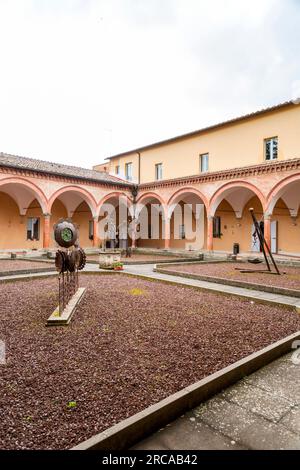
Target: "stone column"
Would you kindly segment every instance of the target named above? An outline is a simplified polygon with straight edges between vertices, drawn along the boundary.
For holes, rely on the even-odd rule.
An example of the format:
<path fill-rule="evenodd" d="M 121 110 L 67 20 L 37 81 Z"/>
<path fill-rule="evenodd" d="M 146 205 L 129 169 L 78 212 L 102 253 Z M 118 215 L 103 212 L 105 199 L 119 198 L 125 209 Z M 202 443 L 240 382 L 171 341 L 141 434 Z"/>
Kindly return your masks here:
<path fill-rule="evenodd" d="M 171 230 L 170 229 L 171 223 L 171 219 L 168 217 L 167 216 L 164 220 L 164 249 L 168 250 L 170 247 Z"/>
<path fill-rule="evenodd" d="M 93 219 L 93 246 L 95 247 L 99 247 L 98 229 L 98 216 L 94 216 Z"/>
<path fill-rule="evenodd" d="M 132 220 L 132 224 L 131 241 L 131 247 L 132 249 L 136 248 L 136 238 L 137 222 L 135 218 Z"/>
<path fill-rule="evenodd" d="M 208 216 L 207 219 L 207 251 L 213 251 L 213 216 Z"/>
<path fill-rule="evenodd" d="M 50 245 L 50 220 L 51 214 L 44 214 L 44 221 L 43 240 L 43 247 L 44 249 L 48 249 Z"/>
<path fill-rule="evenodd" d="M 271 249 L 271 215 L 269 214 L 264 214 L 264 236 L 267 244 L 270 249 Z"/>

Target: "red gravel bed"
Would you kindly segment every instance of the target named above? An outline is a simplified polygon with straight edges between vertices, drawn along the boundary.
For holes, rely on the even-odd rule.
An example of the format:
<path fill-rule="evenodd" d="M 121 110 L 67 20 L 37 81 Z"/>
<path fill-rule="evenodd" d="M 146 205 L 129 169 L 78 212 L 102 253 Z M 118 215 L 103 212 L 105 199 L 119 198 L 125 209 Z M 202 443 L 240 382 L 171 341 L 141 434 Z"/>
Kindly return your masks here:
<path fill-rule="evenodd" d="M 253 269 L 257 270 L 266 268 L 265 264 L 256 265 L 252 265 L 249 263 L 225 263 L 208 263 L 179 265 L 164 267 L 163 269 L 168 271 L 184 273 L 222 278 L 229 280 L 242 281 L 257 284 L 292 289 L 300 290 L 300 267 L 290 267 L 278 265 L 280 272 L 284 272 L 286 273 L 279 276 L 255 272 L 251 273 L 242 273 L 234 268 L 243 269 Z"/>
<path fill-rule="evenodd" d="M 27 271 L 33 269 L 44 269 L 49 268 L 48 264 L 52 267 L 51 263 L 46 263 L 33 261 L 27 261 L 21 260 L 15 259 L 17 260 L 0 260 L 0 276 L 2 272 L 17 271 Z"/>
<path fill-rule="evenodd" d="M 52 278 L 0 284 L 0 339 L 6 341 L 7 365 L 0 365 L 0 441 L 2 449 L 60 449 L 69 448 L 151 405 L 196 381 L 300 329 L 300 316 L 285 308 L 255 303 L 247 300 L 199 291 L 195 289 L 113 274 L 81 276 L 81 284 L 87 287 L 86 294 L 68 327 L 45 327 L 45 322 L 57 303 L 57 280 Z"/>

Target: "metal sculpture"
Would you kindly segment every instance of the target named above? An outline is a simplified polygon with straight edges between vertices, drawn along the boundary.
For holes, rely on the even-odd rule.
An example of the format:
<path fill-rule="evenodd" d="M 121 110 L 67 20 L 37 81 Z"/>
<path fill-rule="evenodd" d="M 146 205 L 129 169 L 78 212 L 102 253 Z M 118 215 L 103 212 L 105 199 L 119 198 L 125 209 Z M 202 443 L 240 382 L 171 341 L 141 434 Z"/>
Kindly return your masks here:
<path fill-rule="evenodd" d="M 61 315 L 66 306 L 77 291 L 79 286 L 79 279 L 78 272 L 83 269 L 86 263 L 86 256 L 84 251 L 78 244 L 78 231 L 75 225 L 69 220 L 61 219 L 54 227 L 54 236 L 55 240 L 61 248 L 65 250 L 60 249 L 56 252 L 55 263 L 56 268 L 59 273 L 58 279 L 59 281 L 59 315 Z"/>
<path fill-rule="evenodd" d="M 242 273 L 246 273 L 257 272 L 262 273 L 275 274 L 279 275 L 281 274 L 276 263 L 269 246 L 265 238 L 259 222 L 258 222 L 254 213 L 254 209 L 250 208 L 249 210 L 251 214 L 255 230 L 254 234 L 257 235 L 264 257 L 268 269 L 262 270 L 257 270 L 243 269 L 239 271 Z M 260 259 L 256 258 L 254 259 L 249 259 L 248 262 L 254 264 L 258 264 L 263 262 Z M 275 269 L 275 272 L 272 271 L 270 263 L 268 259 L 268 255 L 269 256 L 273 265 Z"/>

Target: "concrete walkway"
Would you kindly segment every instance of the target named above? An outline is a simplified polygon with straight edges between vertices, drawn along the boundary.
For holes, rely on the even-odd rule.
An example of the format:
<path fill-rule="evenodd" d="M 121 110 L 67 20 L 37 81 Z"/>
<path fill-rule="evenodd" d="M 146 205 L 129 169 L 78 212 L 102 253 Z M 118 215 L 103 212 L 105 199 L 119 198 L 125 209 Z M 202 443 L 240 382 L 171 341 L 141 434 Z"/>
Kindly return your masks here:
<path fill-rule="evenodd" d="M 290 353 L 256 372 L 189 412 L 148 438 L 136 445 L 133 449 L 156 450 L 213 450 L 256 449 L 261 450 L 278 449 L 300 449 L 300 365 L 294 365 Z"/>
<path fill-rule="evenodd" d="M 186 278 L 154 272 L 153 269 L 155 265 L 143 265 L 139 266 L 135 265 L 125 266 L 123 272 L 133 274 L 144 277 L 176 283 L 189 286 L 193 286 L 217 292 L 222 292 L 243 297 L 267 301 L 285 305 L 296 306 L 300 305 L 300 299 L 294 297 L 276 294 L 238 287 L 231 286 L 210 282 Z"/>

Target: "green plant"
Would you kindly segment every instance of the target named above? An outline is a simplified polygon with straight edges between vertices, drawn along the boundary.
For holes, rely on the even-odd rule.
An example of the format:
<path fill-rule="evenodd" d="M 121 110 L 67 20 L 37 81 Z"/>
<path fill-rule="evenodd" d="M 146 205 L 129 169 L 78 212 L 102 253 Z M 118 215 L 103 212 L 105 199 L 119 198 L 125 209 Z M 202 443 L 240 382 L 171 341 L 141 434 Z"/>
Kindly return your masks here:
<path fill-rule="evenodd" d="M 77 404 L 77 402 L 75 401 L 69 401 L 67 404 L 67 408 L 70 409 L 76 408 Z"/>
<path fill-rule="evenodd" d="M 114 262 L 112 266 L 114 267 L 112 268 L 122 268 L 123 267 L 123 263 L 121 262 Z"/>
<path fill-rule="evenodd" d="M 33 417 L 32 419 L 32 416 L 28 415 L 30 416 L 26 416 L 24 419 L 29 422 L 32 421 Z"/>

